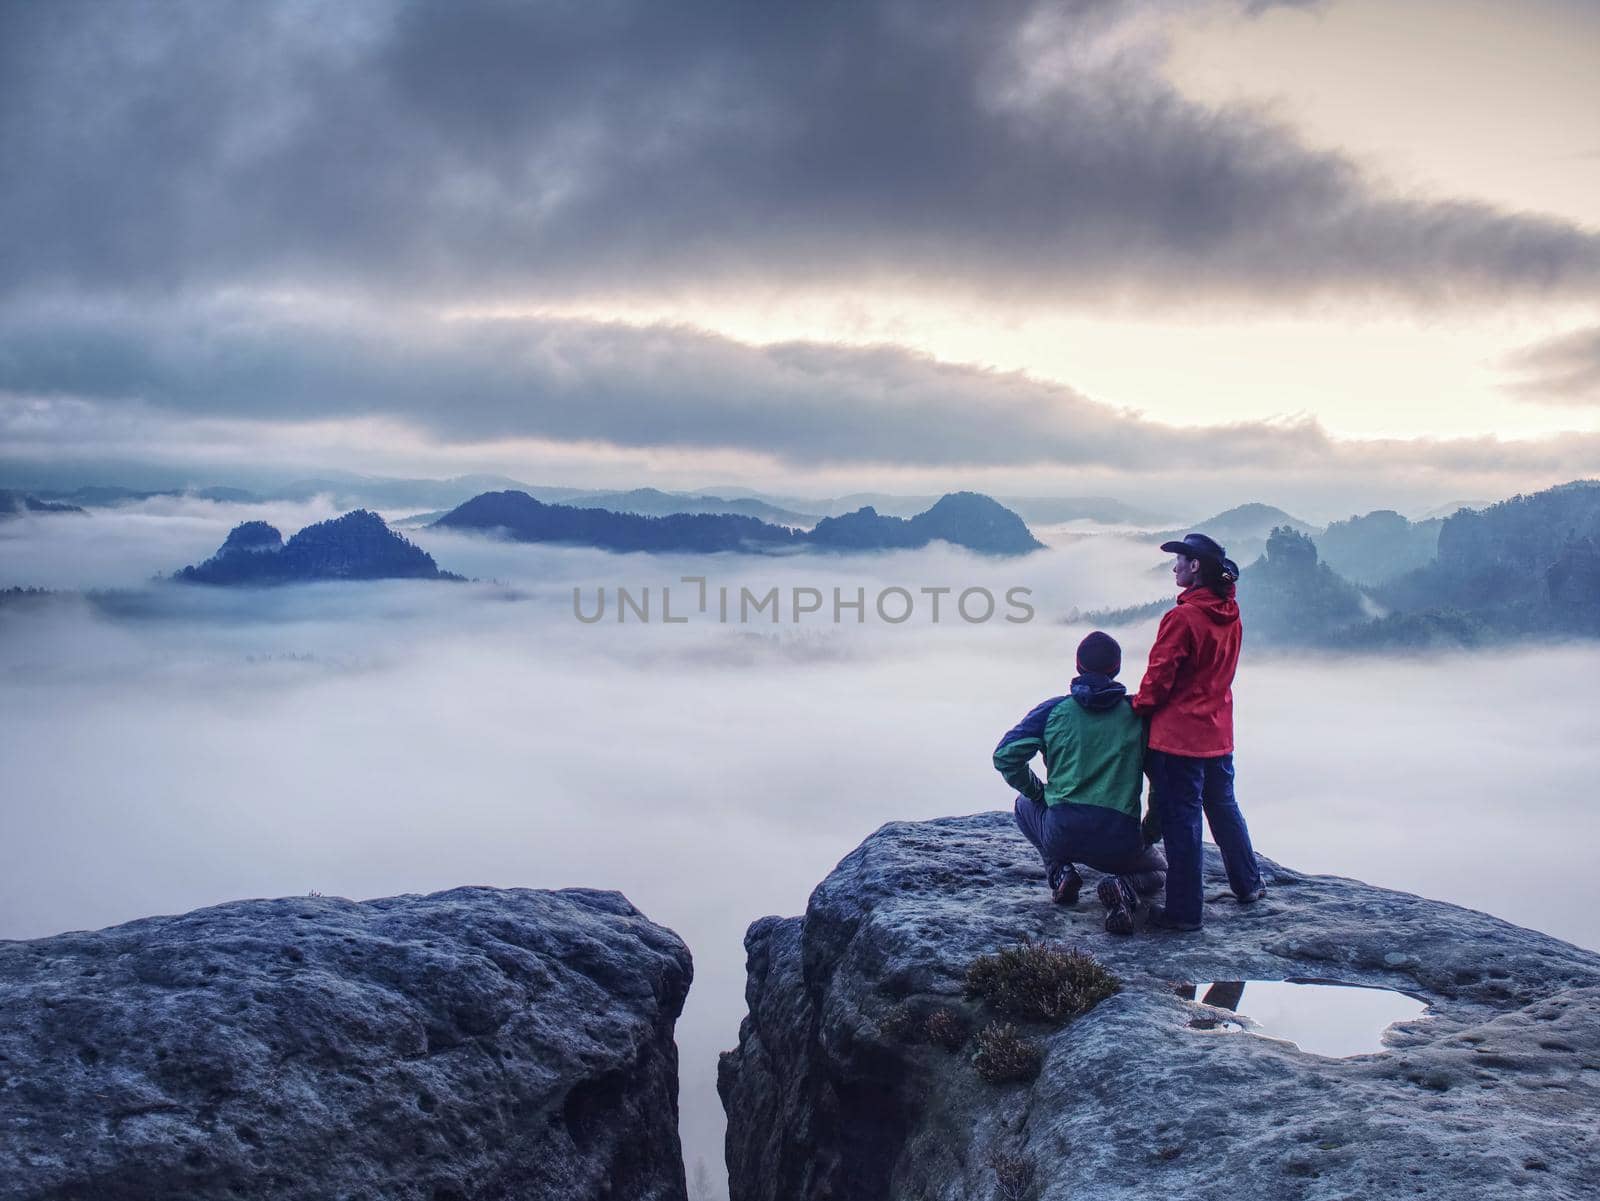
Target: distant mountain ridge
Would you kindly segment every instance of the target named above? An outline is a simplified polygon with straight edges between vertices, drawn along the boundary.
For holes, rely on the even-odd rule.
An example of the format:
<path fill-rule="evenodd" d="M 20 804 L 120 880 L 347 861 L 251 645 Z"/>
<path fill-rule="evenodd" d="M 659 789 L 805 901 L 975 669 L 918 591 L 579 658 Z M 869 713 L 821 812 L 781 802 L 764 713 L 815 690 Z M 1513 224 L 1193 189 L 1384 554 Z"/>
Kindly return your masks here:
<path fill-rule="evenodd" d="M 763 493 L 733 485 L 718 485 L 699 490 L 722 497 L 756 500 L 790 511 L 822 517 L 840 517 L 869 507 L 883 516 L 912 517 L 934 505 L 940 497 L 933 494 L 900 494 L 863 492 L 828 498 L 813 498 Z M 1053 524 L 1076 520 L 1086 520 L 1115 525 L 1150 525 L 1161 519 L 1150 511 L 1110 497 L 1092 496 L 1019 496 L 1004 495 L 991 498 L 1030 524 Z"/>
<path fill-rule="evenodd" d="M 425 579 L 462 579 L 438 568 L 431 555 L 390 530 L 379 515 L 362 509 L 307 526 L 285 542 L 277 529 L 265 521 L 250 521 L 235 527 L 214 556 L 200 564 L 183 568 L 171 577 L 178 582 L 214 585 L 263 585 L 332 580 Z"/>
<path fill-rule="evenodd" d="M 829 498 L 809 498 L 771 494 L 732 484 L 674 491 L 654 487 L 602 488 L 531 484 L 494 474 L 472 474 L 440 479 L 386 477 L 335 472 L 253 487 L 180 485 L 145 487 L 97 484 L 73 487 L 29 488 L 25 491 L 43 501 L 65 502 L 91 508 L 110 507 L 157 498 L 192 498 L 243 504 L 277 501 L 303 502 L 323 496 L 342 509 L 370 508 L 408 514 L 398 520 L 412 525 L 438 516 L 486 491 L 519 490 L 543 502 L 658 516 L 676 513 L 732 513 L 783 525 L 810 527 L 823 517 L 842 516 L 869 506 L 883 516 L 913 517 L 936 503 L 940 495 L 864 492 Z M 1152 527 L 1162 519 L 1147 510 L 1107 496 L 1003 496 L 994 498 L 1028 523 L 1051 524 L 1084 519 L 1104 524 Z"/>
<path fill-rule="evenodd" d="M 1445 520 L 1439 534 L 1436 560 L 1374 589 L 1374 595 L 1386 606 L 1409 611 L 1464 612 L 1482 622 L 1489 631 L 1600 634 L 1600 480 L 1579 480 L 1530 495 L 1520 495 L 1479 510 L 1461 510 Z"/>
<path fill-rule="evenodd" d="M 430 527 L 485 533 L 503 531 L 515 541 L 579 545 L 615 551 L 675 551 L 693 553 L 712 553 L 721 551 L 778 550 L 799 546 L 797 532 L 786 527 L 770 524 L 753 517 L 724 514 L 676 514 L 652 516 L 559 504 L 548 504 L 518 490 L 485 493 L 468 500 L 435 521 Z"/>
<path fill-rule="evenodd" d="M 1284 646 L 1363 650 L 1488 644 L 1518 638 L 1600 637 L 1600 481 L 1579 480 L 1530 495 L 1520 495 L 1479 510 L 1463 509 L 1444 519 L 1434 536 L 1438 552 L 1425 565 L 1362 588 L 1320 558 L 1314 538 L 1288 526 L 1270 532 L 1263 555 L 1240 573 L 1239 596 L 1247 638 Z M 1402 554 L 1420 555 L 1419 543 L 1432 533 L 1429 522 L 1412 523 L 1389 511 L 1333 525 L 1352 537 L 1366 524 L 1380 540 L 1399 534 Z M 1170 606 L 1170 600 L 1120 610 L 1080 615 L 1080 620 L 1125 624 L 1151 618 Z M 1363 552 L 1383 558 L 1384 547 Z"/>
<path fill-rule="evenodd" d="M 30 514 L 47 513 L 84 513 L 84 509 L 76 505 L 41 499 L 32 493 L 0 488 L 0 519 Z"/>
<path fill-rule="evenodd" d="M 815 546 L 843 550 L 920 548 L 937 539 L 992 555 L 1019 555 L 1043 548 L 1019 516 L 987 496 L 970 492 L 945 494 L 928 509 L 908 519 L 879 515 L 870 506 L 840 517 L 822 519 L 811 532 L 808 541 Z"/>
<path fill-rule="evenodd" d="M 988 497 L 973 493 L 951 493 L 910 519 L 880 515 L 869 506 L 838 518 L 824 518 L 809 533 L 734 514 L 671 514 L 657 517 L 542 502 L 523 492 L 503 491 L 477 496 L 434 522 L 435 527 L 483 532 L 504 531 L 517 541 L 575 544 L 616 551 L 651 551 L 768 553 L 808 549 L 855 551 L 919 548 L 939 539 L 986 555 L 1023 555 L 1042 547 L 1019 517 Z"/>
<path fill-rule="evenodd" d="M 1314 539 L 1322 561 L 1346 578 L 1364 585 L 1374 585 L 1425 565 L 1434 559 L 1443 518 L 1432 518 L 1413 522 L 1394 510 L 1375 510 L 1319 527 L 1294 517 L 1276 506 L 1251 501 L 1185 527 L 1136 535 L 1152 542 L 1179 540 L 1188 532 L 1201 531 L 1225 546 L 1231 558 L 1241 564 L 1251 563 L 1266 553 L 1268 540 L 1275 530 L 1288 529 Z"/>
<path fill-rule="evenodd" d="M 1258 502 L 1251 502 L 1231 508 L 1202 521 L 1186 526 L 1137 535 L 1154 543 L 1180 540 L 1189 532 L 1202 532 L 1224 546 L 1230 556 L 1242 565 L 1264 553 L 1269 534 L 1276 528 L 1288 528 L 1304 534 L 1316 534 L 1319 528 L 1290 515 L 1278 507 Z"/>
<path fill-rule="evenodd" d="M 770 523 L 798 527 L 810 527 L 820 519 L 820 515 L 788 509 L 758 498 L 728 498 L 717 495 L 667 492 L 653 488 L 645 487 L 626 491 L 586 492 L 560 499 L 559 503 L 581 508 L 597 508 L 618 512 L 657 516 L 675 514 L 718 513 L 753 517 Z"/>
<path fill-rule="evenodd" d="M 160 498 L 191 498 L 227 503 L 260 503 L 265 497 L 245 489 L 221 486 L 148 490 L 106 485 L 90 485 L 68 491 L 46 490 L 35 494 L 41 497 L 86 508 L 103 508 Z"/>
<path fill-rule="evenodd" d="M 1379 510 L 1332 523 L 1316 537 L 1324 561 L 1342 575 L 1359 584 L 1373 585 L 1427 565 L 1435 559 L 1444 518 L 1435 518 L 1412 522 L 1394 510 Z"/>
<path fill-rule="evenodd" d="M 1017 497 L 1008 495 L 995 498 L 1030 524 L 1054 524 L 1080 520 L 1086 520 L 1107 525 L 1148 525 L 1159 519 L 1161 515 L 1110 497 L 1094 496 L 1062 497 Z"/>
<path fill-rule="evenodd" d="M 336 505 L 346 508 L 446 508 L 488 488 L 508 486 L 529 487 L 495 475 L 469 475 L 442 480 L 369 477 L 342 474 L 323 478 L 305 478 L 266 488 L 250 489 L 228 486 L 176 486 L 168 488 L 134 488 L 117 485 L 89 485 L 68 490 L 54 489 L 32 490 L 32 494 L 43 500 L 63 501 L 90 508 L 111 507 L 159 498 L 187 498 L 239 504 L 256 504 L 272 501 L 304 502 L 319 497 L 330 497 Z M 582 488 L 539 488 L 540 493 L 555 496 L 581 493 Z"/>

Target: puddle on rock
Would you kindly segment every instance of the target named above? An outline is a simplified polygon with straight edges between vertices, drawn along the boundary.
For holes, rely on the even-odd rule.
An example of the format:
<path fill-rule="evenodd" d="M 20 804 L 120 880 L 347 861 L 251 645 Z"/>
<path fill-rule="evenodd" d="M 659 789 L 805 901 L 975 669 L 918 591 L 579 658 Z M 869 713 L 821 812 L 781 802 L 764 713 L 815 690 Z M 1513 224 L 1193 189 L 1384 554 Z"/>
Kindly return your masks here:
<path fill-rule="evenodd" d="M 1386 1051 L 1382 1036 L 1391 1025 L 1424 1016 L 1426 1003 L 1394 990 L 1311 980 L 1211 981 L 1179 988 L 1179 995 L 1237 1015 L 1200 1014 L 1189 1022 L 1196 1029 L 1239 1029 L 1266 1037 L 1292 1042 L 1303 1051 L 1321 1056 L 1339 1058 Z"/>

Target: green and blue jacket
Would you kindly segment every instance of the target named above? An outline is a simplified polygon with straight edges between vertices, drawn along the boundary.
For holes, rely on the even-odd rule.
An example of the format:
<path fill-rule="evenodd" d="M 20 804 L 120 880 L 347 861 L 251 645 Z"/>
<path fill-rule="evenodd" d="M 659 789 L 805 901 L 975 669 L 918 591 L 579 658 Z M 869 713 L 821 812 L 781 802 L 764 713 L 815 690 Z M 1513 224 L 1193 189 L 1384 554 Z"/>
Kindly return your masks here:
<path fill-rule="evenodd" d="M 1123 685 L 1100 673 L 1085 673 L 1073 679 L 1070 694 L 1049 699 L 1034 708 L 999 741 L 992 761 L 1006 782 L 1020 794 L 1053 807 L 1073 805 L 1075 822 L 1097 843 L 1142 845 L 1139 828 L 1146 723 L 1132 711 Z M 1035 755 L 1043 755 L 1047 779 L 1042 783 L 1030 765 Z"/>

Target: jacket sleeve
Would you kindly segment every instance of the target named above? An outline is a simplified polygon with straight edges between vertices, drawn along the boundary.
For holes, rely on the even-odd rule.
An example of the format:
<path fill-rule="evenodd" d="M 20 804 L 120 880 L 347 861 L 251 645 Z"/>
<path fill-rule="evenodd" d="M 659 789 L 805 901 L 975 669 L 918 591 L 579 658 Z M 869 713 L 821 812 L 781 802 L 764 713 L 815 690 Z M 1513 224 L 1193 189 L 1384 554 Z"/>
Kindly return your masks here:
<path fill-rule="evenodd" d="M 1013 789 L 1033 800 L 1043 802 L 1045 795 L 1044 785 L 1030 767 L 1031 759 L 1043 749 L 1045 728 L 1050 712 L 1064 697 L 1055 697 L 1044 702 L 1034 708 L 1002 738 L 993 755 L 994 766 Z"/>
<path fill-rule="evenodd" d="M 1157 636 L 1150 652 L 1147 669 L 1139 689 L 1131 703 L 1137 713 L 1147 714 L 1165 704 L 1173 690 L 1179 670 L 1191 652 L 1193 635 L 1189 625 L 1178 608 L 1173 608 L 1162 617 Z"/>

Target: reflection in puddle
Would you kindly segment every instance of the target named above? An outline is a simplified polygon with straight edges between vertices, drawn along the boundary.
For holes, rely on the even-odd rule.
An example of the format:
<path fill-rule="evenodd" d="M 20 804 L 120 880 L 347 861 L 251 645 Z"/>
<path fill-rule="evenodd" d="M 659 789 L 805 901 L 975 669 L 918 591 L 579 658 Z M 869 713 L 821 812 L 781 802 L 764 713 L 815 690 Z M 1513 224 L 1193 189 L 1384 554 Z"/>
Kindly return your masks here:
<path fill-rule="evenodd" d="M 1426 1003 L 1393 990 L 1346 985 L 1333 982 L 1279 981 L 1222 981 L 1181 986 L 1178 994 L 1216 1008 L 1236 1012 L 1237 1018 L 1209 1015 L 1198 1016 L 1189 1023 L 1197 1029 L 1241 1028 L 1263 1036 L 1290 1041 L 1306 1052 L 1327 1057 L 1343 1057 L 1384 1051 L 1382 1035 L 1392 1024 L 1424 1016 Z"/>

